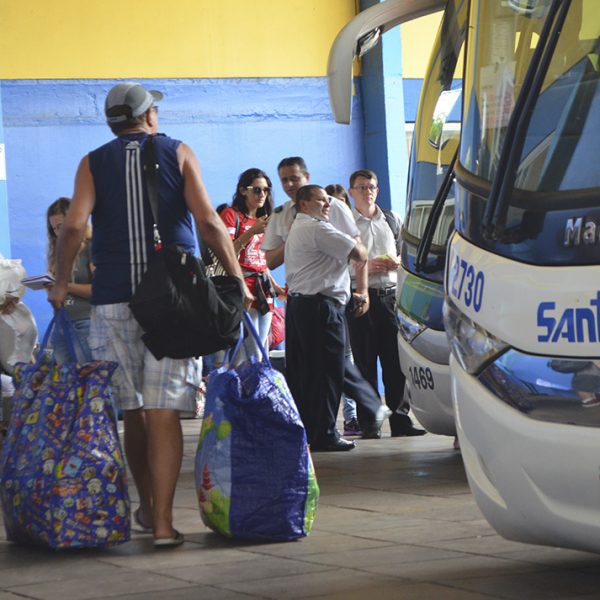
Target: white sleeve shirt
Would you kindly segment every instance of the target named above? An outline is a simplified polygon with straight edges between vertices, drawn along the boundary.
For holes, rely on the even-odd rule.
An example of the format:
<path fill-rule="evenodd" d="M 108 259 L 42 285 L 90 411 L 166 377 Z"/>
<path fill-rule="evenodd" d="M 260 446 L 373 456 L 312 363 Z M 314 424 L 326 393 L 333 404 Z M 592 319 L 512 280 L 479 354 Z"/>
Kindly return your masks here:
<path fill-rule="evenodd" d="M 354 238 L 360 235 L 360 233 L 351 210 L 344 202 L 329 195 L 330 202 L 329 223 L 340 231 Z"/>
<path fill-rule="evenodd" d="M 286 243 L 285 258 L 285 271 L 289 292 L 307 295 L 322 294 L 333 298 L 345 305 L 349 299 L 350 281 L 348 269 L 348 257 L 357 242 L 354 238 L 338 230 L 330 223 L 315 219 L 300 212 L 294 221 Z"/>
<path fill-rule="evenodd" d="M 385 216 L 380 208 L 376 205 L 376 213 L 372 219 L 365 217 L 354 208 L 352 212 L 360 233 L 361 240 L 367 249 L 369 260 L 384 255 L 396 256 L 396 244 L 393 232 L 388 224 Z M 368 278 L 368 286 L 371 288 L 376 288 L 380 289 L 388 287 L 394 287 L 397 283 L 397 271 L 390 271 L 385 273 L 369 273 Z M 351 276 L 354 281 L 354 272 L 351 266 Z"/>
<path fill-rule="evenodd" d="M 295 203 L 290 200 L 282 206 L 281 210 L 277 210 L 273 212 L 269 220 L 261 247 L 262 251 L 275 250 L 285 243 L 297 212 Z M 330 206 L 329 221 L 335 228 L 344 233 L 353 237 L 359 236 L 359 231 L 351 211 L 344 202 L 330 196 Z"/>
<path fill-rule="evenodd" d="M 278 248 L 286 242 L 290 229 L 295 218 L 297 211 L 295 203 L 289 200 L 281 208 L 281 210 L 276 209 L 270 216 L 261 247 L 262 251 L 273 250 Z"/>

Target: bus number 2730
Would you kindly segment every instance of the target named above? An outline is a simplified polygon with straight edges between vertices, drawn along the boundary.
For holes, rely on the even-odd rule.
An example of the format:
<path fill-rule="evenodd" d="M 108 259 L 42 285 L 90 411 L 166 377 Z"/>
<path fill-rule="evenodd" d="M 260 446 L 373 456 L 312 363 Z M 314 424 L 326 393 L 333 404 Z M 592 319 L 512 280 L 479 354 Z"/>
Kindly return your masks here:
<path fill-rule="evenodd" d="M 412 382 L 415 387 L 421 389 L 425 390 L 429 389 L 434 390 L 434 379 L 430 368 L 416 367 L 409 367 L 409 375 Z"/>
<path fill-rule="evenodd" d="M 462 300 L 467 307 L 473 306 L 473 308 L 476 312 L 480 311 L 482 303 L 485 279 L 483 272 L 475 269 L 475 267 L 459 256 L 455 255 L 450 275 L 450 289 L 453 296 L 460 300 Z"/>

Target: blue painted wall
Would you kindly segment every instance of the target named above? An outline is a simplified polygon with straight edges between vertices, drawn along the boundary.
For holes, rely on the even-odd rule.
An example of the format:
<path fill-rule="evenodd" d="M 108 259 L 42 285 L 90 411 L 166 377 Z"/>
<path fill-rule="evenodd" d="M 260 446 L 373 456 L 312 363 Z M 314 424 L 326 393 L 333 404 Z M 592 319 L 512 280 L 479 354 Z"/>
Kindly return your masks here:
<path fill-rule="evenodd" d="M 4 133 L 2 115 L 3 114 L 1 92 L 1 85 L 0 87 L 0 253 L 6 258 L 11 258 L 10 239 L 10 232 L 8 214 L 8 205 L 7 190 L 5 176 L 5 156 Z"/>
<path fill-rule="evenodd" d="M 206 184 L 214 205 L 231 200 L 239 173 L 253 165 L 263 169 L 273 178 L 276 204 L 282 204 L 286 199 L 277 179 L 276 165 L 283 156 L 300 155 L 306 159 L 313 182 L 325 185 L 332 182 L 346 182 L 350 173 L 364 165 L 362 104 L 359 95 L 354 99 L 352 125 L 346 128 L 335 124 L 330 109 L 325 78 L 236 79 L 175 79 L 141 80 L 146 86 L 163 91 L 166 95 L 159 112 L 161 131 L 188 143 L 198 156 Z M 104 122 L 102 109 L 105 95 L 115 81 L 101 80 L 5 80 L 0 82 L 7 161 L 8 211 L 12 257 L 21 258 L 29 275 L 46 271 L 46 245 L 45 212 L 48 205 L 58 197 L 72 195 L 74 175 L 80 159 L 87 152 L 111 139 L 112 134 Z M 28 291 L 24 299 L 35 315 L 40 331 L 44 330 L 51 316 L 45 293 Z M 2 222 L 2 209 L 0 204 L 0 226 Z"/>

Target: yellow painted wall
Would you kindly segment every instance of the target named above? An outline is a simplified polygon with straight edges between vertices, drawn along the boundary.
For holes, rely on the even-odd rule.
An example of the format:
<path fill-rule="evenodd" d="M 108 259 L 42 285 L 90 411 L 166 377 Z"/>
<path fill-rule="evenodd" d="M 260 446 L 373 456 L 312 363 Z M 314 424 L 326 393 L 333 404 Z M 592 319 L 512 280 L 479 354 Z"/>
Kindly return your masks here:
<path fill-rule="evenodd" d="M 0 0 L 0 79 L 27 79 L 229 77 L 281 77 L 324 76 L 330 47 L 338 32 L 356 13 L 357 0 L 195 0 Z M 442 15 L 438 13 L 401 26 L 403 46 L 403 76 L 409 78 L 423 78 L 431 47 Z"/>
<path fill-rule="evenodd" d="M 256 77 L 324 76 L 330 47 L 338 32 L 356 13 L 356 0 L 14 0 L 0 0 L 0 79 L 111 78 Z"/>
<path fill-rule="evenodd" d="M 429 15 L 408 23 L 401 25 L 403 74 L 403 78 L 423 78 L 427 68 L 433 43 L 437 34 L 443 12 L 439 12 L 432 15 Z"/>

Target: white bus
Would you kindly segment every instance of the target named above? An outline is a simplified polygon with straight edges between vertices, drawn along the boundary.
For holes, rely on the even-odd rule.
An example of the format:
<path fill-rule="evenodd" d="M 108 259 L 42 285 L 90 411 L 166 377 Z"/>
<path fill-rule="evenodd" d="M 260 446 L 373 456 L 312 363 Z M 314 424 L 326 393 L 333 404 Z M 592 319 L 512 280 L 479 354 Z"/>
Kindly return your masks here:
<path fill-rule="evenodd" d="M 451 349 L 450 369 L 456 424 L 469 483 L 478 504 L 488 521 L 507 539 L 600 552 L 600 290 L 594 281 L 600 274 L 600 172 L 595 161 L 600 152 L 600 3 L 596 0 L 469 0 L 460 146 L 455 165 L 454 228 L 446 254 L 444 322 Z M 420 266 L 432 260 L 425 244 L 414 255 Z M 432 220 L 425 238 L 444 227 Z M 443 216 L 442 204 L 429 210 Z"/>
<path fill-rule="evenodd" d="M 458 434 L 470 486 L 478 504 L 488 521 L 507 539 L 600 552 L 600 272 L 600 170 L 596 162 L 600 152 L 600 3 L 596 0 L 471 0 L 464 78 L 461 142 L 456 166 L 456 229 L 449 243 L 446 273 L 445 325 L 452 350 L 450 368 Z"/>

